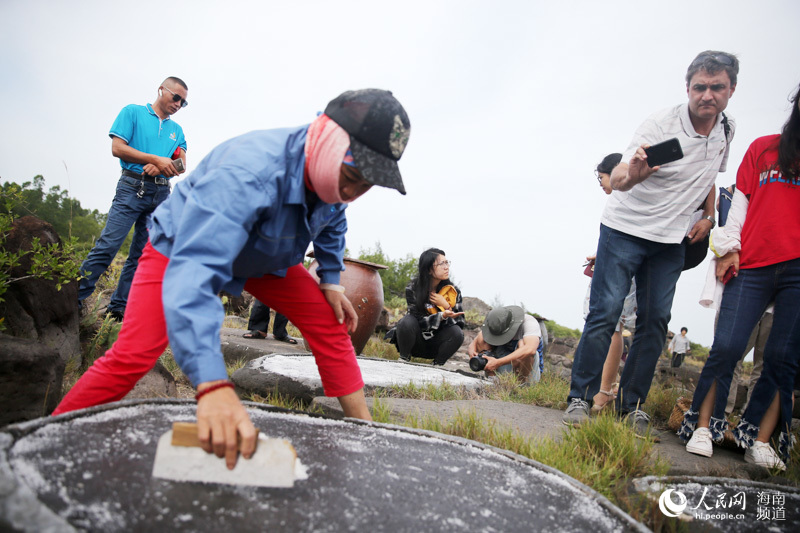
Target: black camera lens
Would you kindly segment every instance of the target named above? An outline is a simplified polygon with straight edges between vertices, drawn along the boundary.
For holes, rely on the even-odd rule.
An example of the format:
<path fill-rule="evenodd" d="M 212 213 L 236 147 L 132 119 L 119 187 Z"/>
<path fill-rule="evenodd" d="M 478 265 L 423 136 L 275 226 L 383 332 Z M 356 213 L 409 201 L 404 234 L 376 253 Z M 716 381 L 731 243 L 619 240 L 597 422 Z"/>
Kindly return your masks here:
<path fill-rule="evenodd" d="M 479 354 L 475 357 L 471 358 L 469 362 L 469 365 L 472 371 L 477 372 L 484 370 L 485 367 L 488 362 L 486 358 Z"/>

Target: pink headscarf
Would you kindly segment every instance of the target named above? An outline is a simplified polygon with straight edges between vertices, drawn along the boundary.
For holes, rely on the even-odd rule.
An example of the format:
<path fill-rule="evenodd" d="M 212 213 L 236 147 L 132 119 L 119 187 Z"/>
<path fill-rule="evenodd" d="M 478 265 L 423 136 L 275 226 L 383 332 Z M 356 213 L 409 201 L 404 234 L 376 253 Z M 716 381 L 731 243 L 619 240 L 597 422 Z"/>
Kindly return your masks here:
<path fill-rule="evenodd" d="M 346 152 L 350 146 L 350 137 L 348 133 L 325 114 L 320 114 L 310 125 L 308 129 L 305 147 L 306 165 L 306 182 L 323 202 L 331 204 L 343 202 L 339 190 L 339 179 L 343 160 Z"/>

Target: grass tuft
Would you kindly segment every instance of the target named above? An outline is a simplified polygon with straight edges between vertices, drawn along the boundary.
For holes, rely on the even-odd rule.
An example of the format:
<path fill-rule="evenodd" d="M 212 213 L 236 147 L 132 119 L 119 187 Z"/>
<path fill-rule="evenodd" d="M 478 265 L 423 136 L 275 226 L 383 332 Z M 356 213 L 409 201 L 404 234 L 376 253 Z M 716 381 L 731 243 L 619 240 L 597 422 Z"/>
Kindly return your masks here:
<path fill-rule="evenodd" d="M 376 395 L 373 396 L 372 413 L 373 421 L 381 423 L 394 423 L 391 414 L 391 410 L 388 404 Z"/>
<path fill-rule="evenodd" d="M 491 399 L 562 409 L 566 408 L 566 399 L 569 393 L 569 383 L 552 372 L 545 372 L 538 383 L 528 386 L 520 386 L 512 374 L 499 375 L 493 386 L 486 389 L 486 396 Z"/>
<path fill-rule="evenodd" d="M 266 404 L 282 408 L 293 410 L 298 410 L 316 414 L 322 414 L 323 412 L 319 406 L 311 406 L 297 399 L 281 394 L 277 389 L 264 396 L 254 393 L 249 393 L 243 396 L 243 399 L 257 403 Z"/>
<path fill-rule="evenodd" d="M 469 390 L 462 386 L 456 386 L 446 382 L 439 384 L 430 383 L 423 385 L 419 385 L 412 383 L 393 385 L 376 394 L 384 397 L 403 398 L 421 400 L 444 401 L 471 399 L 480 398 L 475 392 Z"/>
<path fill-rule="evenodd" d="M 674 387 L 666 384 L 654 382 L 647 396 L 647 401 L 641 408 L 650 415 L 655 420 L 663 421 L 668 420 L 679 397 L 684 396 L 691 397 L 691 392 L 681 387 Z"/>
<path fill-rule="evenodd" d="M 98 358 L 103 355 L 108 348 L 115 342 L 121 328 L 122 324 L 116 321 L 109 316 L 105 316 L 98 330 L 92 337 L 87 347 L 86 352 L 83 358 L 81 373 L 85 372 L 95 361 Z"/>
<path fill-rule="evenodd" d="M 180 381 L 182 379 L 186 379 L 180 367 L 175 360 L 172 352 L 170 347 L 168 346 L 163 354 L 158 359 L 165 368 L 173 377 L 176 381 Z"/>
<path fill-rule="evenodd" d="M 395 345 L 385 341 L 382 338 L 378 333 L 370 337 L 361 354 L 363 356 L 376 357 L 389 360 L 399 360 L 399 353 Z"/>
<path fill-rule="evenodd" d="M 226 369 L 229 378 L 236 371 L 244 367 L 244 366 L 251 360 L 243 357 L 238 359 L 231 363 L 226 363 Z"/>
<path fill-rule="evenodd" d="M 613 501 L 619 502 L 627 499 L 627 484 L 630 479 L 645 475 L 665 475 L 670 467 L 666 461 L 651 457 L 653 440 L 636 438 L 631 427 L 617 421 L 613 414 L 604 414 L 577 428 L 566 429 L 559 443 L 551 439 L 537 439 L 522 435 L 510 428 L 500 427 L 492 420 L 485 420 L 473 410 L 460 411 L 452 418 L 444 422 L 431 415 L 424 416 L 408 415 L 404 422 L 405 426 L 439 432 L 480 442 L 516 453 L 555 468 L 591 487 Z"/>

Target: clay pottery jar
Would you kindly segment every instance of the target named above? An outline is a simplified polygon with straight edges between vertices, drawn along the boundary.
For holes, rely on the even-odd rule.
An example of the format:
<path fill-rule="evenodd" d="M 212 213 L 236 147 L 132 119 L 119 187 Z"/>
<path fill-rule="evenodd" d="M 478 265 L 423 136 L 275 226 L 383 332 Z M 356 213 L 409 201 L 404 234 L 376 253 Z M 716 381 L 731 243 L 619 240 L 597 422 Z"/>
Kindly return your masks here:
<path fill-rule="evenodd" d="M 356 354 L 360 355 L 377 326 L 384 304 L 382 280 L 377 270 L 389 268 L 384 265 L 344 257 L 345 270 L 341 273 L 340 284 L 345 287 L 345 294 L 355 309 L 358 316 L 358 327 L 350 336 Z M 316 281 L 320 282 L 316 272 L 318 264 L 315 259 L 309 266 L 308 270 Z M 313 258 L 313 251 L 307 255 Z"/>

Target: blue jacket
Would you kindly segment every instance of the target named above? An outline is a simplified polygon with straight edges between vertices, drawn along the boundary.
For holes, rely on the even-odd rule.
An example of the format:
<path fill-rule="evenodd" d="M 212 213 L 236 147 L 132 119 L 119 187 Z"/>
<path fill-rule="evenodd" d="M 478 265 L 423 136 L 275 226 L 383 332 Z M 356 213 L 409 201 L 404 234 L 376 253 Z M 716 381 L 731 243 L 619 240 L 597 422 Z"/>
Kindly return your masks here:
<path fill-rule="evenodd" d="M 221 291 L 239 294 L 248 278 L 272 274 L 283 276 L 287 268 L 301 263 L 311 241 L 319 267 L 316 272 L 323 282 L 338 284 L 343 266 L 346 229 L 345 204 L 326 204 L 304 186 L 306 125 L 301 127 L 251 132 L 227 141 L 212 150 L 186 179 L 178 183 L 170 197 L 154 211 L 150 224 L 150 240 L 155 249 L 169 258 L 162 293 L 170 343 L 177 362 L 194 384 L 228 378 L 220 348 L 220 332 L 225 311 L 217 294 Z"/>

